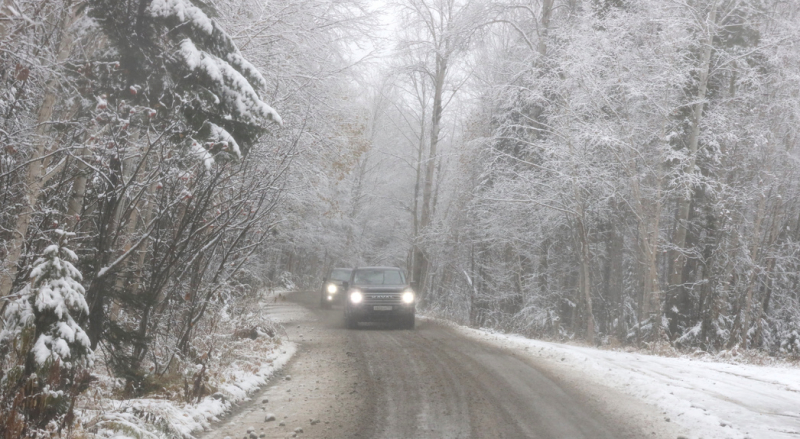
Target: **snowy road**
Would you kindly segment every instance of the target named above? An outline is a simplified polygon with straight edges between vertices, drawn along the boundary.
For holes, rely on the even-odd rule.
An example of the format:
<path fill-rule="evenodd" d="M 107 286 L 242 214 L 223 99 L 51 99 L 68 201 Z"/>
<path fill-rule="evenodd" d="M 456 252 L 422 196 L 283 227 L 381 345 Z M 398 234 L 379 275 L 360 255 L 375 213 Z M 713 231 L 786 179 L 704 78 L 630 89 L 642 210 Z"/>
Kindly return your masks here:
<path fill-rule="evenodd" d="M 288 302 L 275 304 L 274 312 L 287 328 L 290 339 L 298 344 L 298 352 L 281 377 L 248 405 L 206 435 L 204 439 L 244 438 L 250 428 L 256 436 L 272 438 L 292 437 L 335 438 L 568 438 L 677 438 L 680 432 L 674 423 L 665 422 L 661 413 L 633 398 L 603 387 L 586 388 L 581 381 L 566 380 L 528 355 L 471 338 L 448 326 L 431 320 L 419 319 L 415 331 L 370 327 L 349 331 L 344 329 L 341 309 L 318 310 L 316 296 L 308 292 L 291 295 Z M 269 414 L 275 414 L 276 421 L 265 421 Z"/>
<path fill-rule="evenodd" d="M 663 435 L 668 428 L 661 428 L 659 436 L 644 431 L 648 418 L 661 419 L 656 412 L 644 412 L 620 395 L 590 393 L 570 382 L 562 382 L 524 356 L 492 345 L 467 339 L 453 329 L 430 320 L 421 320 L 414 332 L 378 329 L 356 331 L 352 336 L 357 341 L 366 361 L 368 381 L 373 392 L 371 396 L 375 409 L 364 436 L 374 438 L 600 438 L 678 437 L 674 434 Z"/>
<path fill-rule="evenodd" d="M 459 332 L 478 341 L 487 342 L 535 357 L 544 365 L 558 363 L 562 364 L 557 373 L 566 377 L 579 377 L 587 388 L 608 387 L 636 398 L 644 403 L 657 407 L 663 418 L 668 419 L 691 432 L 686 438 L 721 439 L 792 439 L 800 437 L 800 369 L 791 366 L 773 367 L 715 362 L 689 356 L 673 358 L 605 350 L 527 339 L 519 336 L 499 334 L 459 327 Z"/>

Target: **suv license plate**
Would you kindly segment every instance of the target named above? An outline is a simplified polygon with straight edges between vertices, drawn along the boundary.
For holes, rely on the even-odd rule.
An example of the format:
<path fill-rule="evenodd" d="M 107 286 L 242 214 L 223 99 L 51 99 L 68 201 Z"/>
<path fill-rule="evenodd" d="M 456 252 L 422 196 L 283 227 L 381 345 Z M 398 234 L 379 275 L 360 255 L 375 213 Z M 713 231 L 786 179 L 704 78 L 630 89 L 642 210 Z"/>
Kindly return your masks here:
<path fill-rule="evenodd" d="M 392 306 L 374 306 L 373 310 L 374 309 L 376 311 L 390 311 L 392 310 Z"/>

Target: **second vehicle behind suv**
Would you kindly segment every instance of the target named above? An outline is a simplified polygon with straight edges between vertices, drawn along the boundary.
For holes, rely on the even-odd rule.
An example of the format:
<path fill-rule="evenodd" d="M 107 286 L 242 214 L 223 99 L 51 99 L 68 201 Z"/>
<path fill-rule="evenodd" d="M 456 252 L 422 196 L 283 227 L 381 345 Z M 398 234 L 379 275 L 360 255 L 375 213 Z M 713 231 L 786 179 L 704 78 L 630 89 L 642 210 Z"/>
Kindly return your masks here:
<path fill-rule="evenodd" d="M 404 328 L 413 330 L 415 323 L 415 309 L 416 297 L 402 270 L 396 267 L 361 267 L 353 269 L 348 282 L 344 284 L 345 291 L 344 304 L 346 324 L 348 328 L 356 328 L 358 323 L 362 321 L 397 321 Z"/>
<path fill-rule="evenodd" d="M 322 290 L 320 294 L 320 307 L 324 309 L 330 309 L 334 303 L 342 303 L 342 298 L 345 292 L 343 286 L 347 282 L 350 280 L 352 269 L 348 268 L 333 268 L 330 273 L 323 281 Z"/>

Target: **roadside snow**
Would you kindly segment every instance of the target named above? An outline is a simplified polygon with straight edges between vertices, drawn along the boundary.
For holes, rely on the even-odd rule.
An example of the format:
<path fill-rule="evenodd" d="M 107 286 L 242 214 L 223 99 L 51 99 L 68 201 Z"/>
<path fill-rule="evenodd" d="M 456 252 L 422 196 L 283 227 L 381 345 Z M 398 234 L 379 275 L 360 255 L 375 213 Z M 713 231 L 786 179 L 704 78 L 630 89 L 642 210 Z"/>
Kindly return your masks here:
<path fill-rule="evenodd" d="M 247 400 L 249 395 L 265 384 L 274 373 L 285 365 L 296 351 L 296 344 L 285 341 L 274 353 L 267 356 L 256 372 L 251 372 L 238 367 L 226 372 L 235 379 L 222 386 L 219 393 L 206 397 L 197 404 L 182 403 L 165 399 L 142 398 L 127 400 L 106 400 L 106 412 L 99 420 L 97 437 L 111 437 L 117 439 L 140 437 L 146 430 L 140 424 L 143 417 L 146 423 L 155 425 L 155 430 L 166 430 L 168 436 L 172 436 L 176 433 L 185 438 L 192 438 L 194 433 L 209 429 L 212 423 L 220 421 L 218 417 L 232 408 L 233 404 Z M 159 438 L 159 433 L 148 433 L 146 437 Z M 123 430 L 131 432 L 132 436 L 124 435 Z M 128 428 L 118 428 L 123 425 Z"/>
<path fill-rule="evenodd" d="M 517 335 L 509 335 L 457 326 L 457 330 L 469 337 L 527 353 L 534 358 L 558 364 L 565 372 L 574 374 L 577 380 L 583 380 L 599 386 L 606 386 L 658 407 L 667 418 L 692 432 L 689 438 L 718 439 L 797 439 L 800 435 L 800 369 L 789 367 L 771 367 L 731 364 L 703 361 L 688 357 L 671 358 L 598 349 L 533 340 Z"/>
<path fill-rule="evenodd" d="M 109 375 L 100 367 L 93 373 L 98 379 L 94 389 L 88 392 L 79 404 L 78 436 L 97 438 L 131 439 L 138 438 L 159 439 L 168 437 L 189 439 L 200 433 L 213 427 L 220 417 L 232 409 L 235 404 L 246 401 L 278 371 L 283 368 L 297 351 L 297 345 L 278 333 L 273 338 L 263 335 L 253 340 L 246 338 L 232 338 L 231 334 L 221 334 L 223 347 L 218 348 L 217 359 L 209 373 L 214 375 L 211 383 L 215 388 L 214 393 L 195 403 L 184 402 L 181 393 L 168 390 L 145 398 L 125 399 L 116 399 L 124 382 Z M 266 303 L 268 298 L 255 307 L 274 323 L 282 317 L 282 307 L 273 307 Z M 257 317 L 251 315 L 255 322 Z"/>

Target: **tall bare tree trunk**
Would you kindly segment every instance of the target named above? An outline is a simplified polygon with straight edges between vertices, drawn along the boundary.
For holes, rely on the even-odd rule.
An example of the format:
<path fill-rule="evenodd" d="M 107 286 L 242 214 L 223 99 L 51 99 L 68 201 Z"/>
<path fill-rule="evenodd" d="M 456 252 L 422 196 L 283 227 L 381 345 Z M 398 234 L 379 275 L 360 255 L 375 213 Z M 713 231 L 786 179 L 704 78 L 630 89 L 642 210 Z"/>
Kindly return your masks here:
<path fill-rule="evenodd" d="M 578 243 L 580 251 L 579 259 L 580 261 L 580 274 L 579 285 L 585 306 L 584 310 L 586 315 L 586 340 L 593 343 L 595 336 L 595 323 L 591 293 L 591 262 L 588 236 L 583 217 L 583 209 L 581 208 L 577 222 Z"/>
<path fill-rule="evenodd" d="M 86 165 L 83 160 L 87 150 L 85 146 L 78 151 L 78 159 L 76 166 L 78 171 L 72 185 L 67 205 L 67 211 L 65 221 L 66 222 L 65 229 L 70 230 L 75 228 L 79 222 L 86 190 L 87 177 L 85 174 Z"/>
<path fill-rule="evenodd" d="M 576 180 L 579 171 L 573 163 L 573 171 L 572 188 L 575 208 L 575 212 L 571 214 L 575 223 L 575 239 L 579 254 L 579 289 L 585 306 L 584 311 L 586 315 L 586 340 L 590 342 L 594 342 L 595 330 L 595 323 L 593 311 L 591 292 L 591 257 L 589 243 L 588 231 L 586 228 L 586 218 L 582 190 Z M 575 157 L 574 147 L 571 141 L 568 142 L 569 152 L 571 156 Z"/>
<path fill-rule="evenodd" d="M 414 191 L 413 214 L 413 237 L 412 260 L 412 280 L 419 283 L 423 272 L 424 256 L 419 242 L 420 238 L 419 198 L 421 186 L 423 154 L 425 145 L 426 113 L 425 109 L 424 98 L 422 100 L 422 108 L 420 134 L 417 154 L 416 175 Z"/>
<path fill-rule="evenodd" d="M 661 316 L 662 312 L 661 305 L 661 292 L 659 284 L 657 262 L 659 231 L 661 207 L 661 200 L 654 200 L 652 208 L 653 212 L 644 218 L 649 218 L 649 223 L 644 223 L 640 224 L 639 236 L 639 243 L 640 249 L 644 256 L 644 297 L 642 298 L 641 307 L 640 318 L 644 318 L 653 317 L 654 339 L 658 341 L 661 337 Z"/>
<path fill-rule="evenodd" d="M 776 263 L 776 258 L 770 257 L 766 258 L 766 266 L 762 275 L 766 280 L 763 287 L 764 294 L 762 298 L 758 301 L 756 317 L 756 332 L 753 338 L 753 345 L 762 347 L 764 343 L 764 331 L 763 322 L 767 315 L 770 298 L 772 289 L 773 275 Z M 779 202 L 775 208 L 772 217 L 772 221 L 769 234 L 763 247 L 767 250 L 774 245 L 780 234 L 783 224 L 783 204 Z"/>
<path fill-rule="evenodd" d="M 141 289 L 142 285 L 143 271 L 148 251 L 147 244 L 137 250 L 138 253 L 135 259 L 131 270 L 133 274 L 131 284 L 129 285 L 130 291 L 135 292 Z M 157 205 L 156 200 L 152 199 L 151 195 L 155 193 L 157 182 L 151 183 L 147 192 L 144 196 L 145 201 L 143 203 L 141 217 L 143 226 L 147 227 L 153 219 Z M 148 233 L 145 229 L 142 233 Z"/>
<path fill-rule="evenodd" d="M 131 204 L 127 206 L 122 198 L 116 207 L 115 217 L 115 221 L 123 231 L 119 234 L 122 240 L 122 251 L 127 252 L 131 249 L 134 243 L 133 238 L 138 225 L 139 213 L 139 208 L 142 203 L 140 199 L 131 200 Z M 135 156 L 140 156 L 143 161 L 147 161 L 147 156 L 146 147 L 139 149 L 139 154 L 132 154 L 129 152 L 127 156 L 123 161 L 123 185 L 128 185 L 131 180 L 139 180 L 141 174 L 145 168 L 144 163 L 138 167 L 138 171 L 134 176 L 134 172 L 137 168 L 135 161 Z M 117 276 L 115 287 L 118 291 L 122 291 L 125 287 L 125 281 L 130 279 L 121 274 Z M 131 147 L 136 148 L 140 133 L 138 129 L 130 134 L 128 142 Z M 112 316 L 117 315 L 116 301 L 112 306 Z M 128 218 L 123 219 L 123 211 L 130 210 Z M 144 193 L 143 196 L 146 197 L 148 193 Z M 132 289 L 130 293 L 135 292 Z"/>
<path fill-rule="evenodd" d="M 51 72 L 45 86 L 45 94 L 38 111 L 33 150 L 31 156 L 32 161 L 28 165 L 26 171 L 24 193 L 22 199 L 22 209 L 16 217 L 12 236 L 8 244 L 8 252 L 3 263 L 2 277 L 0 277 L 0 297 L 4 297 L 10 294 L 13 287 L 13 283 L 18 274 L 19 269 L 18 265 L 26 239 L 28 228 L 40 194 L 45 183 L 45 156 L 51 143 L 48 135 L 51 121 L 56 101 L 58 83 L 56 74 Z M 59 38 L 54 69 L 68 59 L 72 46 L 72 42 L 69 32 L 71 26 L 76 19 L 77 8 L 72 7 L 71 2 L 67 1 L 65 6 L 58 31 Z"/>
<path fill-rule="evenodd" d="M 695 170 L 701 122 L 706 98 L 714 33 L 713 29 L 716 21 L 717 5 L 715 1 L 707 19 L 705 30 L 707 34 L 701 60 L 700 74 L 692 119 L 692 130 L 690 134 L 688 145 L 688 164 L 685 169 L 686 173 L 693 174 Z M 672 294 L 676 294 L 676 290 L 682 289 L 684 267 L 686 263 L 685 255 L 683 250 L 686 244 L 688 220 L 692 197 L 690 184 L 686 183 L 683 188 L 684 192 L 683 198 L 679 202 L 675 232 L 673 239 L 673 244 L 678 249 L 673 251 L 672 258 L 672 268 L 669 278 L 669 283 Z"/>
<path fill-rule="evenodd" d="M 447 59 L 437 53 L 434 80 L 434 90 L 429 149 L 425 163 L 425 170 L 422 188 L 422 203 L 419 227 L 419 232 L 424 232 L 432 222 L 433 196 L 433 183 L 436 164 L 437 150 L 440 136 L 443 107 L 442 100 L 447 69 Z M 424 251 L 418 251 L 414 269 L 419 290 L 424 290 L 427 275 L 428 261 Z"/>
<path fill-rule="evenodd" d="M 649 202 L 644 199 L 636 174 L 631 174 L 631 186 L 634 198 L 634 205 L 639 224 L 637 237 L 643 276 L 643 294 L 639 306 L 640 318 L 645 318 L 654 314 L 655 320 L 660 320 L 661 298 L 658 276 L 657 261 L 660 220 L 661 212 L 660 187 L 653 200 Z M 655 338 L 660 336 L 660 329 Z M 660 328 L 660 322 L 657 327 Z"/>
<path fill-rule="evenodd" d="M 762 193 L 759 197 L 759 201 L 753 228 L 751 235 L 750 260 L 752 264 L 747 275 L 746 286 L 744 297 L 744 302 L 740 311 L 740 325 L 738 330 L 744 350 L 749 348 L 748 333 L 752 322 L 751 321 L 753 298 L 753 292 L 757 277 L 757 268 L 756 266 L 759 255 L 760 245 L 761 225 L 764 219 L 766 204 L 766 196 Z M 732 343 L 735 338 L 733 336 Z"/>
<path fill-rule="evenodd" d="M 657 262 L 658 258 L 660 233 L 660 223 L 662 208 L 661 200 L 664 181 L 662 156 L 656 155 L 653 167 L 656 171 L 652 179 L 654 194 L 643 194 L 640 179 L 640 174 L 637 163 L 640 158 L 637 154 L 626 159 L 626 172 L 629 179 L 632 196 L 631 205 L 638 221 L 637 234 L 638 260 L 640 264 L 642 287 L 642 294 L 639 300 L 638 319 L 640 323 L 648 318 L 653 317 L 655 330 L 653 338 L 658 341 L 661 337 L 661 294 Z M 669 119 L 663 118 L 661 128 L 662 140 Z"/>
<path fill-rule="evenodd" d="M 547 51 L 547 36 L 549 29 L 550 22 L 552 14 L 554 0 L 544 0 L 542 4 L 540 24 L 541 32 L 539 36 L 537 50 L 541 56 L 545 56 Z"/>

